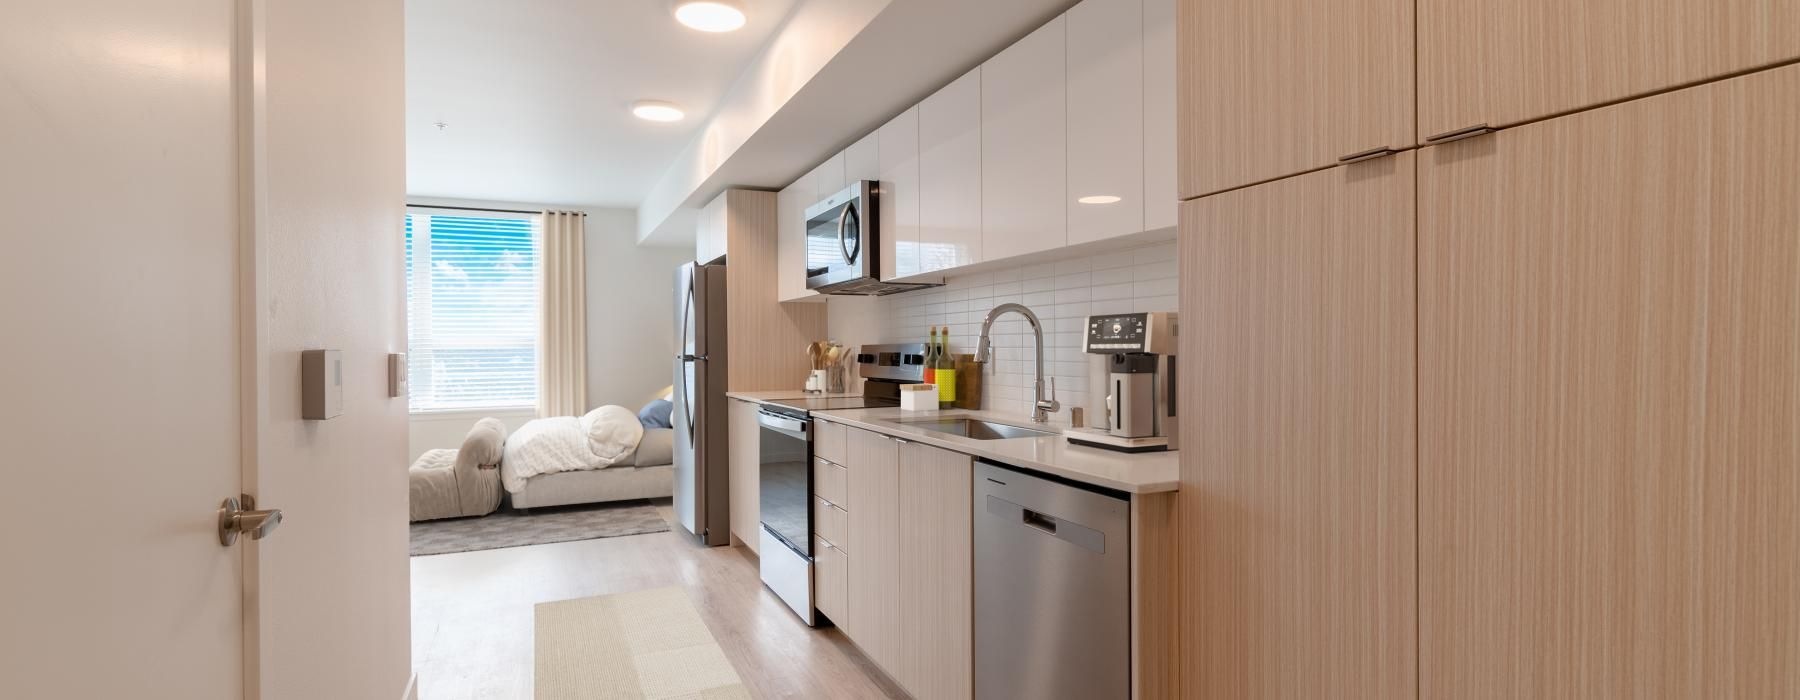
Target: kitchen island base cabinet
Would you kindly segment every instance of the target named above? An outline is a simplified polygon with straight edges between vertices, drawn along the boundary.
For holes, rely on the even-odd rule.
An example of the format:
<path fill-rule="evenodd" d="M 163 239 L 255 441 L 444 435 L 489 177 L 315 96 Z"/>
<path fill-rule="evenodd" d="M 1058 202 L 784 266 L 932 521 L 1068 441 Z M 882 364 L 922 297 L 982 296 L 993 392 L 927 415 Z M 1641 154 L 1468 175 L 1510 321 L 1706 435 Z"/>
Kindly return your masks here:
<path fill-rule="evenodd" d="M 1510 129 L 1422 151 L 1419 196 L 1420 698 L 1793 698 L 1800 683 L 1800 316 L 1800 142 L 1793 125 L 1800 108 L 1800 66 L 1788 66 Z"/>

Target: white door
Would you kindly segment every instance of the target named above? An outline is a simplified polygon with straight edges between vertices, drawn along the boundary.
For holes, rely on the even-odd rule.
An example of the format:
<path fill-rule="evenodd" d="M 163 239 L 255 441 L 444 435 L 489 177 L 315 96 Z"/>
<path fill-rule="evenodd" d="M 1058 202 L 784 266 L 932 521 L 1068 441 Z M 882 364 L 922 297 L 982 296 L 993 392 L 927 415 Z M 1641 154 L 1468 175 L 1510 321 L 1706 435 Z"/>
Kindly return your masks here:
<path fill-rule="evenodd" d="M 0 696 L 27 698 L 400 698 L 409 683 L 405 400 L 386 397 L 385 355 L 405 349 L 400 226 L 404 199 L 402 8 L 400 1 L 26 0 L 7 3 L 0 26 L 0 438 L 7 488 L 0 515 Z M 299 352 L 310 347 L 343 351 L 344 414 L 327 422 L 299 418 Z M 247 491 L 288 515 L 269 540 L 220 545 L 219 502 Z"/>
<path fill-rule="evenodd" d="M 7 497 L 0 508 L 1 599 L 0 694 L 21 698 L 238 698 L 243 693 L 241 547 L 223 548 L 215 535 L 220 499 L 240 493 L 237 297 L 237 202 L 232 73 L 233 6 L 217 0 L 33 0 L 7 3 L 0 26 L 0 323 L 0 429 Z"/>

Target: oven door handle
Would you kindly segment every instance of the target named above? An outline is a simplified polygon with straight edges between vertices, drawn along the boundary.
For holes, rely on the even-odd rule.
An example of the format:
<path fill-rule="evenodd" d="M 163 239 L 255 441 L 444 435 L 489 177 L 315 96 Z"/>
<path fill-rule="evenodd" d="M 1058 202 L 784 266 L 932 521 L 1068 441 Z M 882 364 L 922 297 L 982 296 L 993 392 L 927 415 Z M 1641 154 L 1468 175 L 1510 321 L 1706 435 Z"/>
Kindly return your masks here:
<path fill-rule="evenodd" d="M 803 440 L 809 440 L 808 426 L 810 422 L 767 412 L 759 411 L 758 417 L 759 425 L 764 428 L 774 430 L 780 433 Z"/>

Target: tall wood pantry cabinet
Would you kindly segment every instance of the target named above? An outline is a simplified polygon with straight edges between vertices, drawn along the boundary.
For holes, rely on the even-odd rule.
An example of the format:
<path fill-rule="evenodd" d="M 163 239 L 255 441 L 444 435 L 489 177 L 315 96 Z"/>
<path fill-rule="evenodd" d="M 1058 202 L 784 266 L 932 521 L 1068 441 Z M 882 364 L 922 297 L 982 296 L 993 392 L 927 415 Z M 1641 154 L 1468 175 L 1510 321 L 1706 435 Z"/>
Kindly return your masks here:
<path fill-rule="evenodd" d="M 1330 166 L 1344 159 L 1385 149 L 1404 149 L 1414 144 L 1414 1 L 1402 0 L 1181 0 L 1178 10 L 1178 136 L 1180 197 L 1189 198 Z"/>
<path fill-rule="evenodd" d="M 1475 126 L 1507 126 L 1800 58 L 1800 1 L 1777 0 L 1418 0 L 1418 133 L 1421 140 Z"/>
<path fill-rule="evenodd" d="M 1405 154 L 1322 171 L 1185 202 L 1180 211 L 1181 308 L 1185 327 L 1202 332 L 1181 334 L 1181 355 L 1205 361 L 1183 364 L 1181 420 L 1181 680 L 1186 698 L 1412 698 L 1416 688 L 1414 215 L 1415 153 Z"/>
<path fill-rule="evenodd" d="M 1615 697 L 1795 697 L 1800 681 L 1800 316 L 1800 66 L 1789 66 L 1533 124 L 1422 151 L 1419 190 L 1419 477 L 1421 698 Z"/>

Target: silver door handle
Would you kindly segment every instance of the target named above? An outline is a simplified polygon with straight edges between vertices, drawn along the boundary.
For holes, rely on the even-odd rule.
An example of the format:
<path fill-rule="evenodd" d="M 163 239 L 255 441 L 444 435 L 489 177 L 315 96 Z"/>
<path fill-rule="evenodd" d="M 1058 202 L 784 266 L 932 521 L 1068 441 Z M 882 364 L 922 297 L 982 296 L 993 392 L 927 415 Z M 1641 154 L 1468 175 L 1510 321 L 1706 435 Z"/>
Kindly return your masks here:
<path fill-rule="evenodd" d="M 254 497 L 246 494 L 239 497 L 225 499 L 220 507 L 218 521 L 218 532 L 221 546 L 229 546 L 234 545 L 240 534 L 247 534 L 253 540 L 259 540 L 269 535 L 282 522 L 283 516 L 280 509 L 256 510 Z"/>
<path fill-rule="evenodd" d="M 851 205 L 847 204 L 841 211 L 837 226 L 837 238 L 845 265 L 855 265 L 854 256 L 850 253 L 846 238 L 846 225 L 848 217 L 851 211 Z"/>

